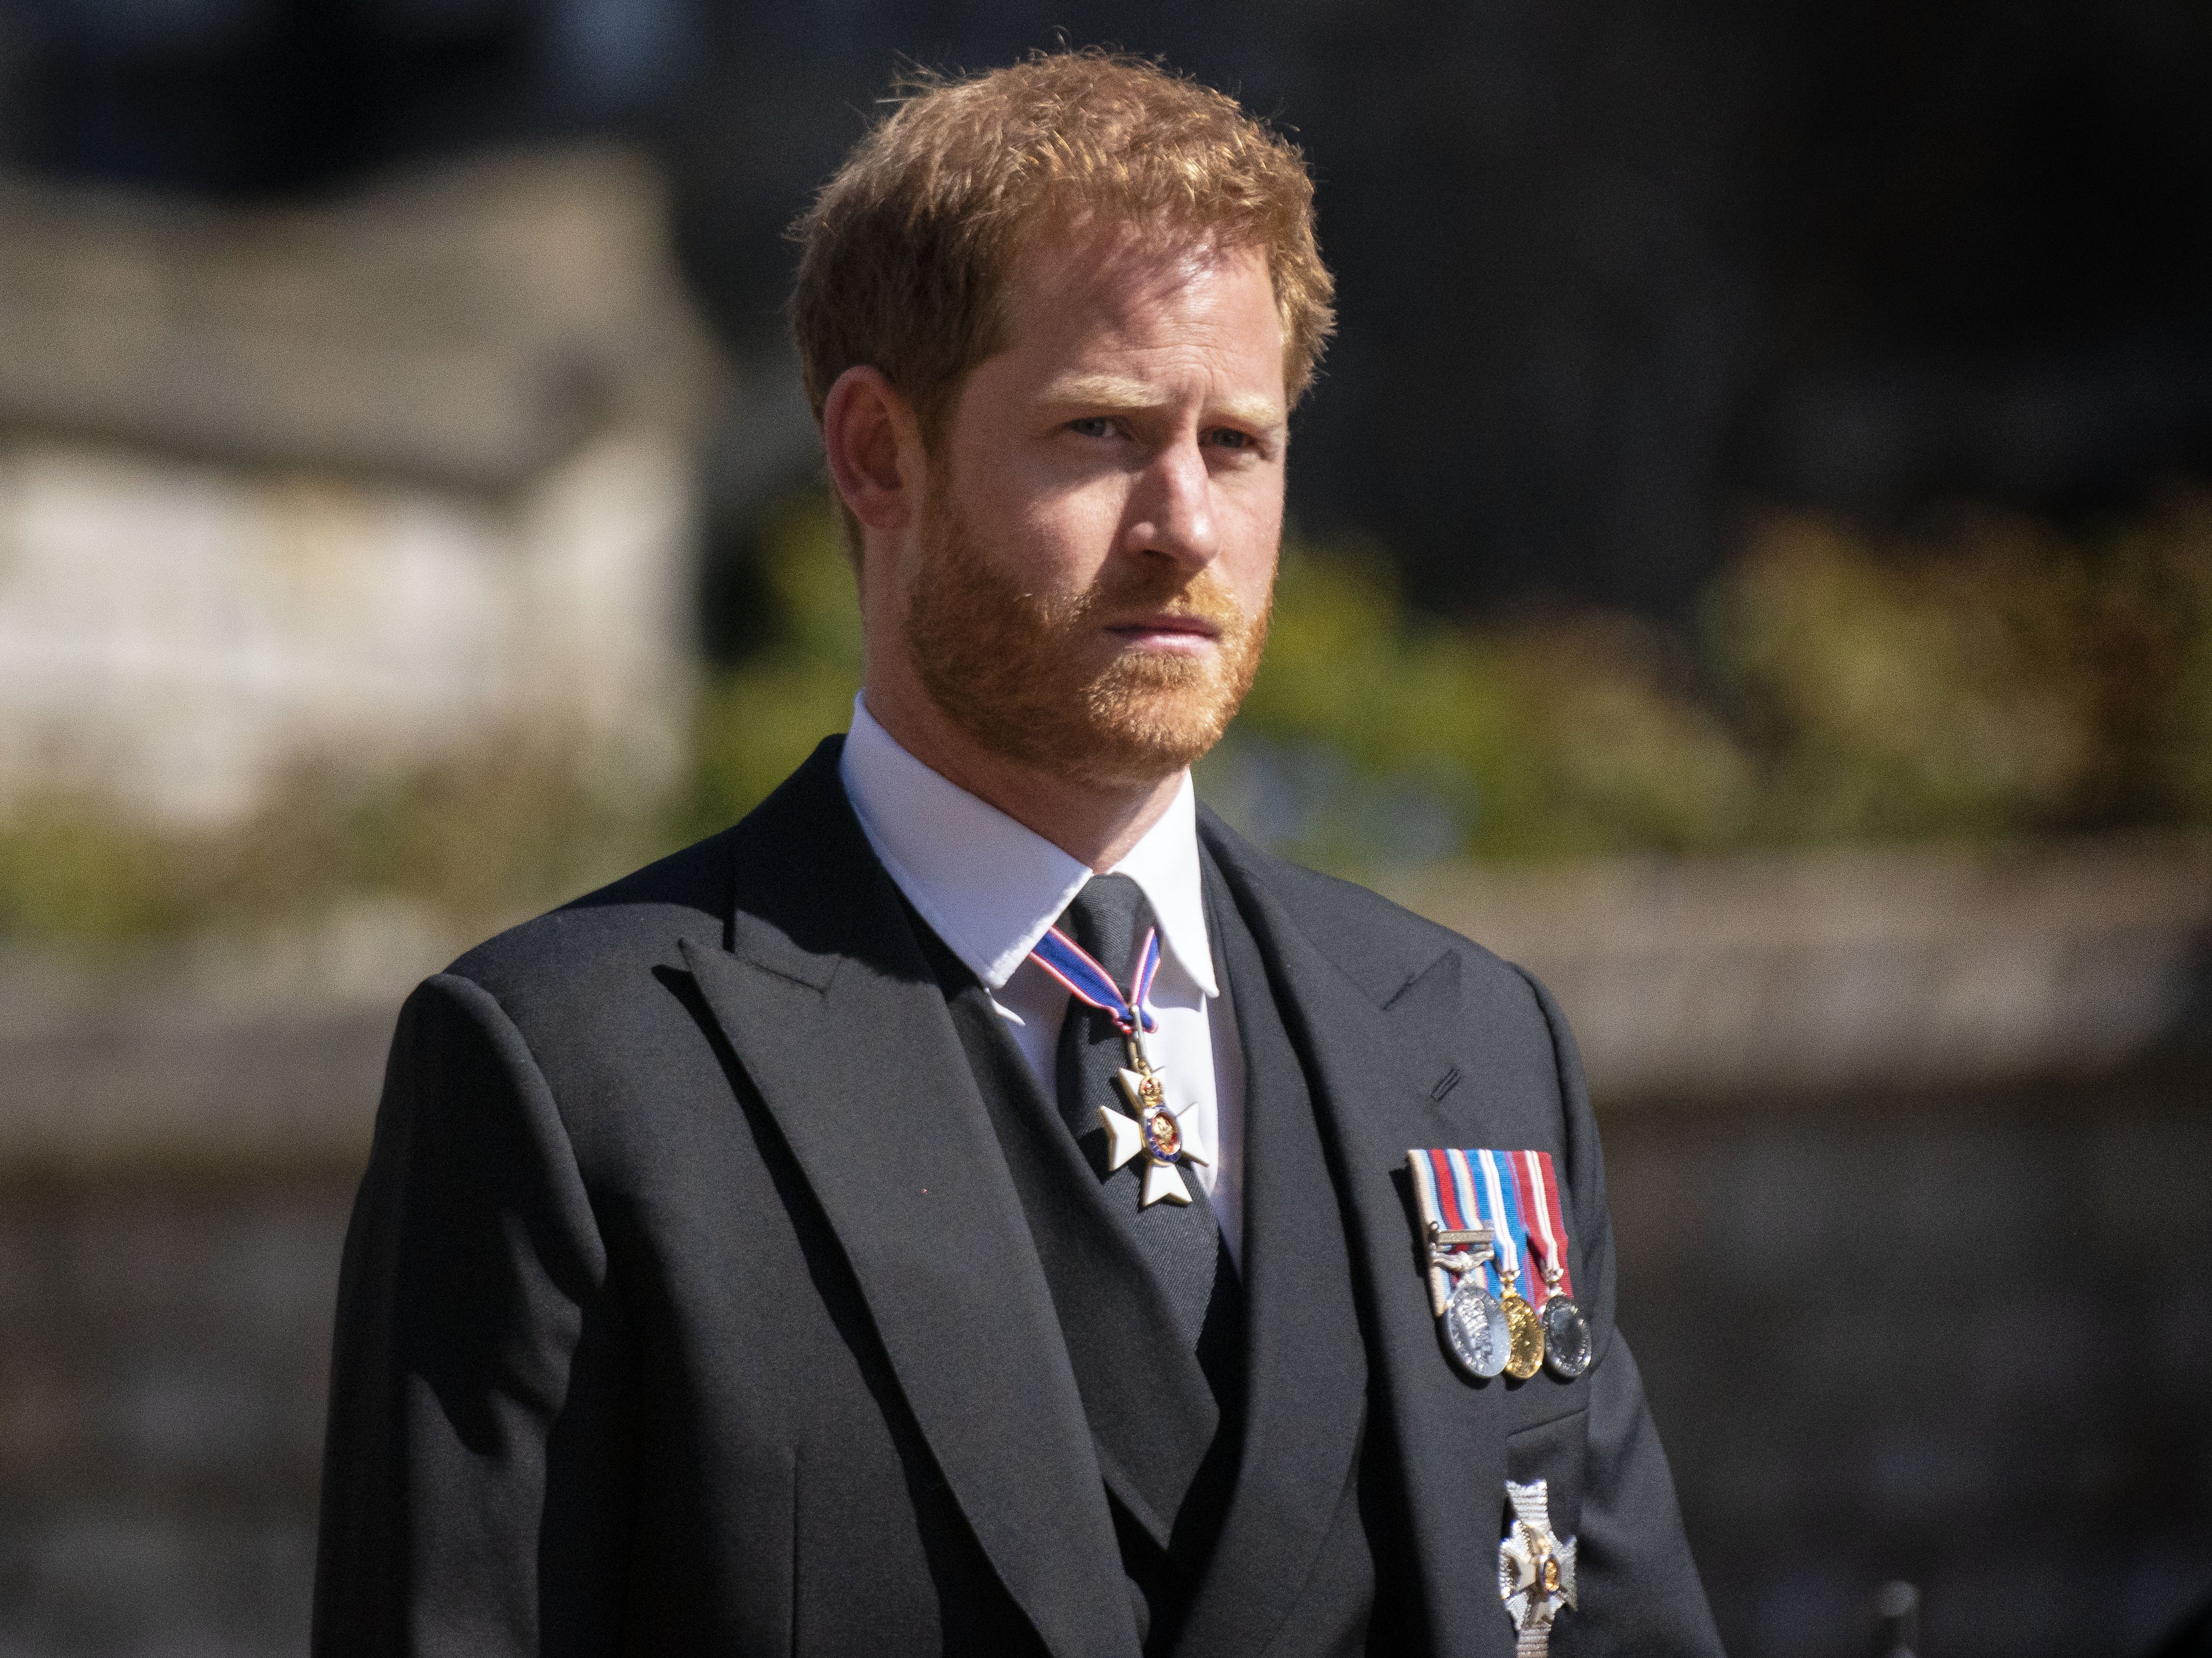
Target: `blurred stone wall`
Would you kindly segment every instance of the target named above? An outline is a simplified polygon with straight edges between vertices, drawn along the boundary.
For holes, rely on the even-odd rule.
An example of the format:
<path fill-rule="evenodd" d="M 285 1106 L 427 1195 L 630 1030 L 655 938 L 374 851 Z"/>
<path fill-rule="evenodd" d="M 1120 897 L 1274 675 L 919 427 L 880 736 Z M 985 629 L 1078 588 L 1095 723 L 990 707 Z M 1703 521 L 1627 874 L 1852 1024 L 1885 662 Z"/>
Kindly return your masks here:
<path fill-rule="evenodd" d="M 9 1333 L 0 1367 L 0 1652 L 15 1658 L 185 1654 L 256 1658 L 306 1652 L 331 1303 L 352 1180 L 347 1174 L 9 1181 L 0 1190 L 0 1324 Z"/>
<path fill-rule="evenodd" d="M 173 946 L 104 963 L 0 952 L 0 1655 L 14 1658 L 107 1658 L 111 1655 L 297 1655 L 306 1650 L 323 1405 L 338 1254 L 395 1011 L 410 984 L 457 949 L 404 908 L 366 907 L 340 912 L 310 934 Z"/>
<path fill-rule="evenodd" d="M 1604 1127 L 1622 1268 L 1622 1321 L 1643 1368 L 1723 1630 L 1738 1658 L 1853 1658 L 1864 1650 L 1875 1585 L 1903 1576 L 1926 1591 L 1925 1651 L 1940 1658 L 2120 1658 L 2212 1592 L 2212 1122 L 2204 1111 L 2212 848 L 2130 840 L 1972 859 L 1934 852 L 1422 876 L 1395 889 L 1546 975 L 1586 1039 Z M 400 913 L 360 910 L 281 945 L 198 945 L 103 969 L 0 959 L 0 1654 L 46 1658 L 304 1650 L 322 1397 L 337 1254 L 392 1016 L 407 986 L 456 948 Z"/>
<path fill-rule="evenodd" d="M 1853 1658 L 1869 1650 L 1871 1593 L 1894 1577 L 1923 1592 L 1923 1651 L 1931 1658 L 2092 1658 L 2142 1654 L 2212 1587 L 2212 1148 L 2201 1049 L 2188 1060 L 2068 1084 L 1940 1091 L 1865 1090 L 1818 1101 L 1613 1115 L 1605 1127 L 1613 1206 L 1622 1252 L 1621 1309 L 1680 1488 L 1686 1521 L 1729 1651 L 1742 1658 Z"/>
<path fill-rule="evenodd" d="M 698 440 L 718 371 L 668 252 L 665 190 L 653 167 L 622 150 L 578 149 L 477 161 L 311 206 L 215 206 L 0 177 L 0 799 L 56 790 L 116 794 L 162 816 L 205 821 L 242 815 L 284 764 L 307 755 L 416 761 L 499 730 L 544 731 L 648 777 L 672 764 L 689 677 Z"/>

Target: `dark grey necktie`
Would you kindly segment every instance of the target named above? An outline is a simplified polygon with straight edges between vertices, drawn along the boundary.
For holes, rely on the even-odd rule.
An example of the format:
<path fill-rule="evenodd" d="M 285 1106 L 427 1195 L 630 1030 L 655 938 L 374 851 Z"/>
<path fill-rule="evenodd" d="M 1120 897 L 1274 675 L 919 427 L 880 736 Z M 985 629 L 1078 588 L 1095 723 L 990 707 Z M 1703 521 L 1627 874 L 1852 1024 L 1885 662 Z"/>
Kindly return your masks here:
<path fill-rule="evenodd" d="M 1125 1042 L 1109 1013 L 1071 999 L 1057 1045 L 1056 1080 L 1060 1114 L 1102 1180 L 1109 1211 L 1131 1228 L 1144 1255 L 1166 1291 L 1183 1339 L 1195 1349 L 1214 1295 L 1217 1273 L 1228 1269 L 1215 1216 L 1194 1168 L 1181 1165 L 1190 1203 L 1164 1200 L 1139 1207 L 1145 1156 L 1140 1155 L 1109 1175 L 1106 1171 L 1106 1133 L 1098 1114 L 1101 1105 L 1127 1113 L 1128 1104 L 1115 1084 L 1115 1073 L 1127 1063 Z M 1152 917 L 1140 888 L 1126 876 L 1093 876 L 1063 914 L 1059 924 L 1128 993 L 1133 980 L 1138 944 Z M 1171 1104 L 1185 1098 L 1170 1068 L 1161 1066 Z"/>

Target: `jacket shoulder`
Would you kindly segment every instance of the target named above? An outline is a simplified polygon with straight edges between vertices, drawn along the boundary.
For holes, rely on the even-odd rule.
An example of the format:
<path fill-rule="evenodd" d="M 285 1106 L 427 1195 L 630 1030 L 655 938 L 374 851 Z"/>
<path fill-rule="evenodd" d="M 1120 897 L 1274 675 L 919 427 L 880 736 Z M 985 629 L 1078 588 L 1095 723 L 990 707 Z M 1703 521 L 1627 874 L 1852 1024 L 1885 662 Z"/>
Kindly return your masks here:
<path fill-rule="evenodd" d="M 738 823 L 488 940 L 457 959 L 447 972 L 477 982 L 515 1012 L 519 999 L 538 1006 L 585 1004 L 606 995 L 611 987 L 658 966 L 682 968 L 679 944 L 684 938 L 720 945 L 749 890 L 779 890 L 786 870 L 848 811 L 836 773 L 842 738 L 827 738 L 797 771 Z"/>
<path fill-rule="evenodd" d="M 1207 837 L 1245 867 L 1282 905 L 1310 941 L 1377 1003 L 1386 1006 L 1449 953 L 1457 955 L 1462 995 L 1500 998 L 1534 1008 L 1540 995 L 1528 972 L 1468 938 L 1352 881 L 1319 872 L 1257 849 L 1206 811 L 1203 815 Z"/>
<path fill-rule="evenodd" d="M 732 885 L 734 829 L 724 830 L 653 862 L 603 887 L 501 932 L 463 954 L 446 971 L 477 983 L 503 1000 L 513 991 L 568 981 L 580 982 L 596 978 L 617 962 L 669 955 L 682 938 L 719 938 L 726 921 Z"/>

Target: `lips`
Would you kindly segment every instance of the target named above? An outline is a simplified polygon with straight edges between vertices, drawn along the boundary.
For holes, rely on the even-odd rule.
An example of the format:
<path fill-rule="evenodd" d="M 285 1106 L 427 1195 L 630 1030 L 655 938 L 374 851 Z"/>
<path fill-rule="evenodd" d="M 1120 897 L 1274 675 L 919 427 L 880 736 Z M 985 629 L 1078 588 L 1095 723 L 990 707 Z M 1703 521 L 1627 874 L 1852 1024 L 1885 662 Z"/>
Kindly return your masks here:
<path fill-rule="evenodd" d="M 1212 641 L 1220 637 L 1220 626 L 1206 617 L 1188 614 L 1162 612 L 1109 625 L 1105 630 L 1132 641 L 1180 641 L 1192 644 Z"/>

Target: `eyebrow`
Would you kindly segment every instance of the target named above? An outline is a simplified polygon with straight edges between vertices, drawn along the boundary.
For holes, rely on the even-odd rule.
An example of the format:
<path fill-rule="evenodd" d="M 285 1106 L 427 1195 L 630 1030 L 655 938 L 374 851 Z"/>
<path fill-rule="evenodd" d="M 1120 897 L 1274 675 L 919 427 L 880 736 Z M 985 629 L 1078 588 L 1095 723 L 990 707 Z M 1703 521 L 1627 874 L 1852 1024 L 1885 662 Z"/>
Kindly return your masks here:
<path fill-rule="evenodd" d="M 1134 410 L 1158 407 L 1164 400 L 1153 388 L 1139 380 L 1119 375 L 1093 374 L 1073 376 L 1051 383 L 1043 401 L 1049 405 L 1075 405 Z M 1285 410 L 1273 400 L 1262 397 L 1238 397 L 1213 406 L 1209 412 L 1261 428 L 1279 427 L 1285 423 Z"/>

